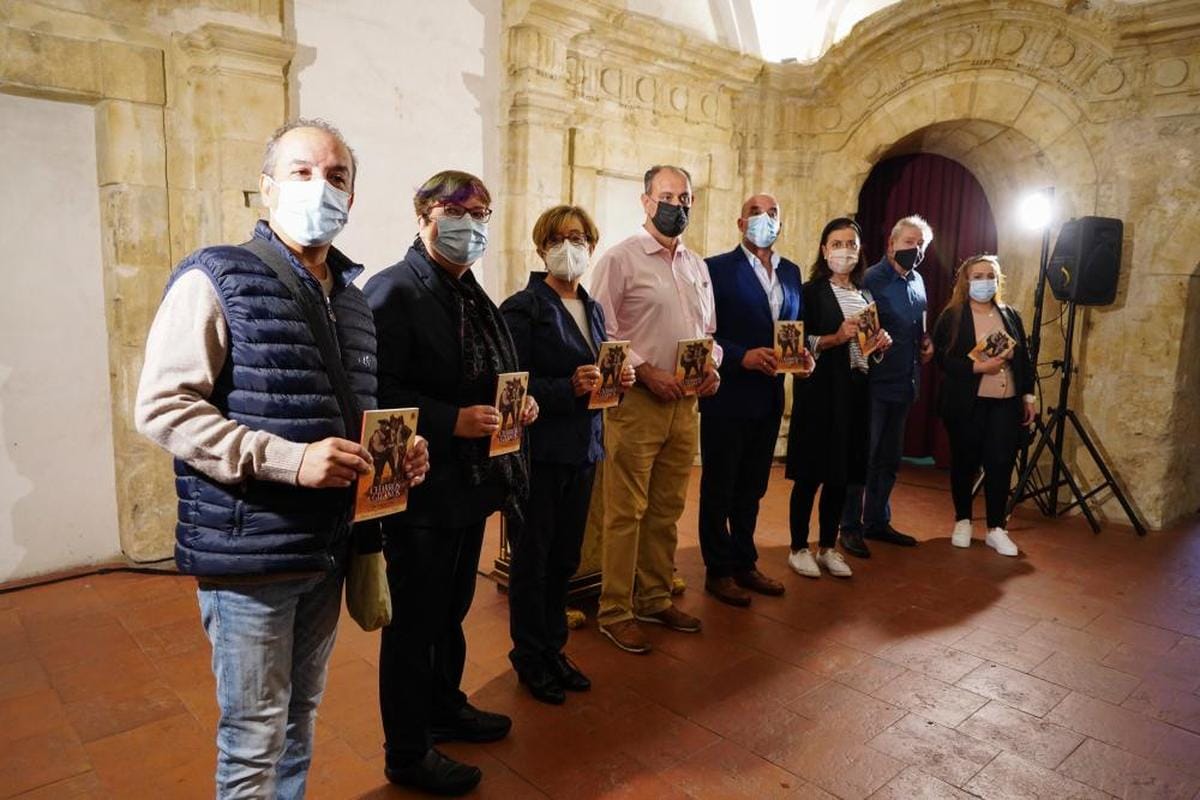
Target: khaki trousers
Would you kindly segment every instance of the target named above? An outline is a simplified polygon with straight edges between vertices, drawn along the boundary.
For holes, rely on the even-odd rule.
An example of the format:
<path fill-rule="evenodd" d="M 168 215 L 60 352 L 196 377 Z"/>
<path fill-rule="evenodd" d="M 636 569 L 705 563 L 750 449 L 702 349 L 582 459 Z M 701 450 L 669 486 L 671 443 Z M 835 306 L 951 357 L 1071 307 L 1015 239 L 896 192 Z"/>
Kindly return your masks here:
<path fill-rule="evenodd" d="M 606 625 L 663 611 L 671 605 L 671 587 L 677 538 L 677 524 L 685 505 L 688 482 L 698 446 L 699 415 L 695 396 L 665 403 L 639 385 L 628 391 L 621 405 L 606 412 L 605 437 L 606 453 L 599 482 L 602 510 L 592 516 L 602 520 L 602 588 L 597 622 Z"/>

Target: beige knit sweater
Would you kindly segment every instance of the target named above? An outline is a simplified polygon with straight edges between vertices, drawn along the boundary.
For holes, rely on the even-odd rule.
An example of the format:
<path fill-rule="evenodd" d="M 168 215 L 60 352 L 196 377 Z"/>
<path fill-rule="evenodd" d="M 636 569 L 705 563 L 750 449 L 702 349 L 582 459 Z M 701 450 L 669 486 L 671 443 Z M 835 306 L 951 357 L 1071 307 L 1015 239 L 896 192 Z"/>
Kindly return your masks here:
<path fill-rule="evenodd" d="M 229 331 L 215 288 L 207 274 L 194 269 L 178 279 L 164 297 L 150 329 L 135 404 L 135 421 L 138 431 L 196 469 L 220 483 L 233 484 L 249 478 L 295 484 L 306 446 L 263 431 L 254 430 L 225 417 L 208 399 L 229 352 Z M 321 282 L 326 295 L 332 290 L 332 277 Z"/>

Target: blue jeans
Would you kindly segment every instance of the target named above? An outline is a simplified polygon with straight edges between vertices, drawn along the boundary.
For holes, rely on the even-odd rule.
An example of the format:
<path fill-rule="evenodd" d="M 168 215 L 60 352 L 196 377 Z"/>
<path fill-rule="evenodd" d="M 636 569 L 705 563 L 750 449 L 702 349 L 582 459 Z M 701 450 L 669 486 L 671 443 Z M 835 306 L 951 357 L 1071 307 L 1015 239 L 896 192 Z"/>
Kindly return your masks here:
<path fill-rule="evenodd" d="M 872 533 L 884 530 L 889 526 L 891 518 L 890 495 L 895 483 L 902 455 L 906 421 L 912 402 L 891 402 L 870 398 L 870 410 L 868 462 L 865 485 L 848 485 L 841 526 L 846 531 Z"/>
<path fill-rule="evenodd" d="M 335 574 L 253 585 L 201 583 L 198 593 L 202 622 L 213 649 L 212 663 L 220 712 L 217 734 L 218 759 L 216 778 L 218 800 L 241 798 L 302 798 L 305 793 L 316 711 L 324 690 L 329 657 L 332 652 L 341 602 L 342 574 Z"/>

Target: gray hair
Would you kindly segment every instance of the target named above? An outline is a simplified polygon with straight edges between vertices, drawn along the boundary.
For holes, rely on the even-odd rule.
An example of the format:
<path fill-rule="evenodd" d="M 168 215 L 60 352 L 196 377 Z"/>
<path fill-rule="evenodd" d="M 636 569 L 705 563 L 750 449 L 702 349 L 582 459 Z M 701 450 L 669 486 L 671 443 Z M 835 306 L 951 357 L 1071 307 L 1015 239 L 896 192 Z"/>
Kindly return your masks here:
<path fill-rule="evenodd" d="M 933 232 L 931 227 L 927 221 L 919 215 L 914 214 L 905 217 L 896 222 L 892 229 L 889 239 L 889 243 L 895 241 L 903 228 L 913 228 L 921 231 L 924 241 L 926 247 L 933 242 Z"/>
<path fill-rule="evenodd" d="M 321 130 L 330 135 L 350 153 L 351 164 L 350 187 L 352 192 L 358 169 L 358 164 L 355 152 L 347 142 L 339 129 L 322 118 L 298 118 L 279 127 L 272 135 L 265 149 L 262 169 L 262 173 L 269 176 L 273 176 L 276 165 L 278 144 L 284 135 L 293 130 L 301 128 L 311 128 Z"/>
<path fill-rule="evenodd" d="M 681 167 L 672 165 L 654 165 L 644 173 L 644 194 L 650 195 L 653 178 L 660 172 L 666 170 L 673 171 L 683 175 L 687 180 L 690 187 L 692 184 L 692 179 L 690 173 L 685 169 Z"/>

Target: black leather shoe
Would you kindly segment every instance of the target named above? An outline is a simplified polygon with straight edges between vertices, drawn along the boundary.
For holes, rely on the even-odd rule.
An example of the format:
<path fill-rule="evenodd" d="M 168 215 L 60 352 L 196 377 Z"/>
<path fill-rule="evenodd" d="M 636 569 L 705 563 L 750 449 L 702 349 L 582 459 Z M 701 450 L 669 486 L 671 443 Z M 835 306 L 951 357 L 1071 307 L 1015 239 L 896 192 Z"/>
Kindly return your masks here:
<path fill-rule="evenodd" d="M 917 540 L 911 536 L 897 531 L 888 524 L 884 529 L 866 532 L 863 538 L 884 542 L 901 546 L 912 547 L 917 546 Z"/>
<path fill-rule="evenodd" d="M 454 713 L 453 717 L 437 720 L 431 726 L 430 733 L 434 743 L 457 741 L 480 743 L 496 741 L 505 737 L 511 729 L 512 721 L 508 716 L 480 710 L 467 703 Z"/>
<path fill-rule="evenodd" d="M 858 558 L 868 559 L 871 555 L 860 531 L 849 531 L 844 529 L 840 531 L 839 538 L 843 550 L 847 553 Z"/>
<path fill-rule="evenodd" d="M 432 747 L 421 761 L 408 765 L 395 767 L 385 767 L 385 776 L 389 782 L 439 796 L 460 796 L 472 791 L 480 782 L 482 775 L 481 769 L 453 760 Z"/>
<path fill-rule="evenodd" d="M 563 689 L 579 692 L 586 691 L 591 688 L 591 682 L 565 654 L 560 652 L 552 655 L 547 658 L 549 669 Z"/>
<path fill-rule="evenodd" d="M 527 687 L 534 698 L 547 704 L 560 705 L 564 703 L 566 698 L 564 689 L 555 676 L 547 668 L 518 672 L 518 681 Z"/>

